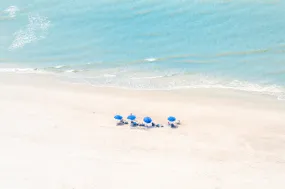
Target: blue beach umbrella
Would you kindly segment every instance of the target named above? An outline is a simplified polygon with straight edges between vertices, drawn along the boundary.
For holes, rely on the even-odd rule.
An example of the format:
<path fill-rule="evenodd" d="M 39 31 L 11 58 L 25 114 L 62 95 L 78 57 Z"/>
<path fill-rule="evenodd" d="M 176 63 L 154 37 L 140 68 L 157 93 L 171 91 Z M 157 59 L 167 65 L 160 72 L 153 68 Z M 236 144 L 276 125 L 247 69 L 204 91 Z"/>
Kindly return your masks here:
<path fill-rule="evenodd" d="M 144 122 L 148 124 L 152 122 L 152 119 L 149 117 L 145 117 L 143 120 Z"/>
<path fill-rule="evenodd" d="M 120 115 L 116 115 L 113 117 L 117 120 L 122 120 L 124 118 Z"/>
<path fill-rule="evenodd" d="M 176 118 L 172 116 L 169 116 L 168 119 L 168 121 L 173 122 L 177 119 Z"/>
<path fill-rule="evenodd" d="M 131 114 L 126 118 L 132 121 L 136 119 L 136 116 L 132 114 Z"/>

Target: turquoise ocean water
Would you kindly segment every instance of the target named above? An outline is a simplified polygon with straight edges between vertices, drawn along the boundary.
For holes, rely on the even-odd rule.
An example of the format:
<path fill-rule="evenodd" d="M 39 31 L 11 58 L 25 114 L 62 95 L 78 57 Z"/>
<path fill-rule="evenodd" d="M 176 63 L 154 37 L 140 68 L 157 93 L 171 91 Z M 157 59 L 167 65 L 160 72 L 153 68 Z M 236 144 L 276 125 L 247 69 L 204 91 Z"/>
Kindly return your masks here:
<path fill-rule="evenodd" d="M 73 82 L 82 82 L 97 86 L 108 86 L 123 87 L 139 89 L 213 88 L 230 88 L 273 95 L 280 99 L 285 99 L 285 1 L 279 0 L 241 0 L 237 1 L 225 0 L 147 0 L 141 1 L 119 0 L 12 0 L 10 1 L 0 1 L 0 72 L 7 72 L 51 74 L 67 79 Z"/>

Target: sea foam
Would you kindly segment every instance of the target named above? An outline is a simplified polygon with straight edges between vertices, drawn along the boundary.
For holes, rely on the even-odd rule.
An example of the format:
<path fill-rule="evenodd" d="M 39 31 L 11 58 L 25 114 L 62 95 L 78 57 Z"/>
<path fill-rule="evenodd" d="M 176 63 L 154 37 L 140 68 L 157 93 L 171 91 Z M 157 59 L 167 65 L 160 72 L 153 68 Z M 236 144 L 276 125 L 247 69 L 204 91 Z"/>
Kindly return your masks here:
<path fill-rule="evenodd" d="M 23 28 L 14 33 L 14 39 L 12 43 L 9 48 L 11 50 L 12 50 L 23 47 L 27 44 L 31 43 L 35 41 L 40 40 L 45 38 L 47 33 L 46 32 L 50 26 L 50 22 L 47 17 L 40 16 L 39 14 L 30 14 L 28 17 L 28 24 Z"/>
<path fill-rule="evenodd" d="M 17 6 L 9 6 L 8 8 L 4 10 L 4 13 L 7 13 L 10 18 L 12 18 L 16 17 L 16 13 L 20 10 Z"/>

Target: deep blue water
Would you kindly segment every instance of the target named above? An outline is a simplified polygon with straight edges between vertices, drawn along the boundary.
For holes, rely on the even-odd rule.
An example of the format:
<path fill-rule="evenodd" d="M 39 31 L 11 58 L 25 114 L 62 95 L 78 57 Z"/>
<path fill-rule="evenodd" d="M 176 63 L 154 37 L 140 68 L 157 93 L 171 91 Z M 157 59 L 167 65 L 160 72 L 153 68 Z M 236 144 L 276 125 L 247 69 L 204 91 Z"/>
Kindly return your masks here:
<path fill-rule="evenodd" d="M 74 82 L 86 82 L 94 85 L 113 86 L 147 89 L 171 89 L 185 87 L 198 87 L 233 88 L 241 90 L 254 91 L 270 94 L 285 98 L 285 11 L 285 1 L 277 0 L 234 1 L 210 0 L 170 0 L 166 1 L 158 0 L 133 1 L 127 0 L 60 0 L 12 0 L 0 2 L 0 63 L 1 71 L 52 73 L 68 78 Z"/>

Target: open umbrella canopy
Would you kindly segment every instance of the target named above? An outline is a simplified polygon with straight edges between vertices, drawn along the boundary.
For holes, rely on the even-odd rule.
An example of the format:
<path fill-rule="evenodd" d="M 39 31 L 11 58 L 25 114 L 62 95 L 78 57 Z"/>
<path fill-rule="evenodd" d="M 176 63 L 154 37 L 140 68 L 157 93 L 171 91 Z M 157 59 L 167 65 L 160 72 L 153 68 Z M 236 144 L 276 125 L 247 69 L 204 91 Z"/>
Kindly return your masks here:
<path fill-rule="evenodd" d="M 152 122 L 152 119 L 149 117 L 145 117 L 143 120 L 144 122 L 148 124 Z"/>
<path fill-rule="evenodd" d="M 124 118 L 120 115 L 116 115 L 113 117 L 117 120 L 122 120 Z"/>
<path fill-rule="evenodd" d="M 136 116 L 132 114 L 130 114 L 127 118 L 127 119 L 132 120 L 132 121 L 136 119 Z"/>
<path fill-rule="evenodd" d="M 168 121 L 174 122 L 176 119 L 175 117 L 171 116 L 169 116 L 168 119 Z"/>

